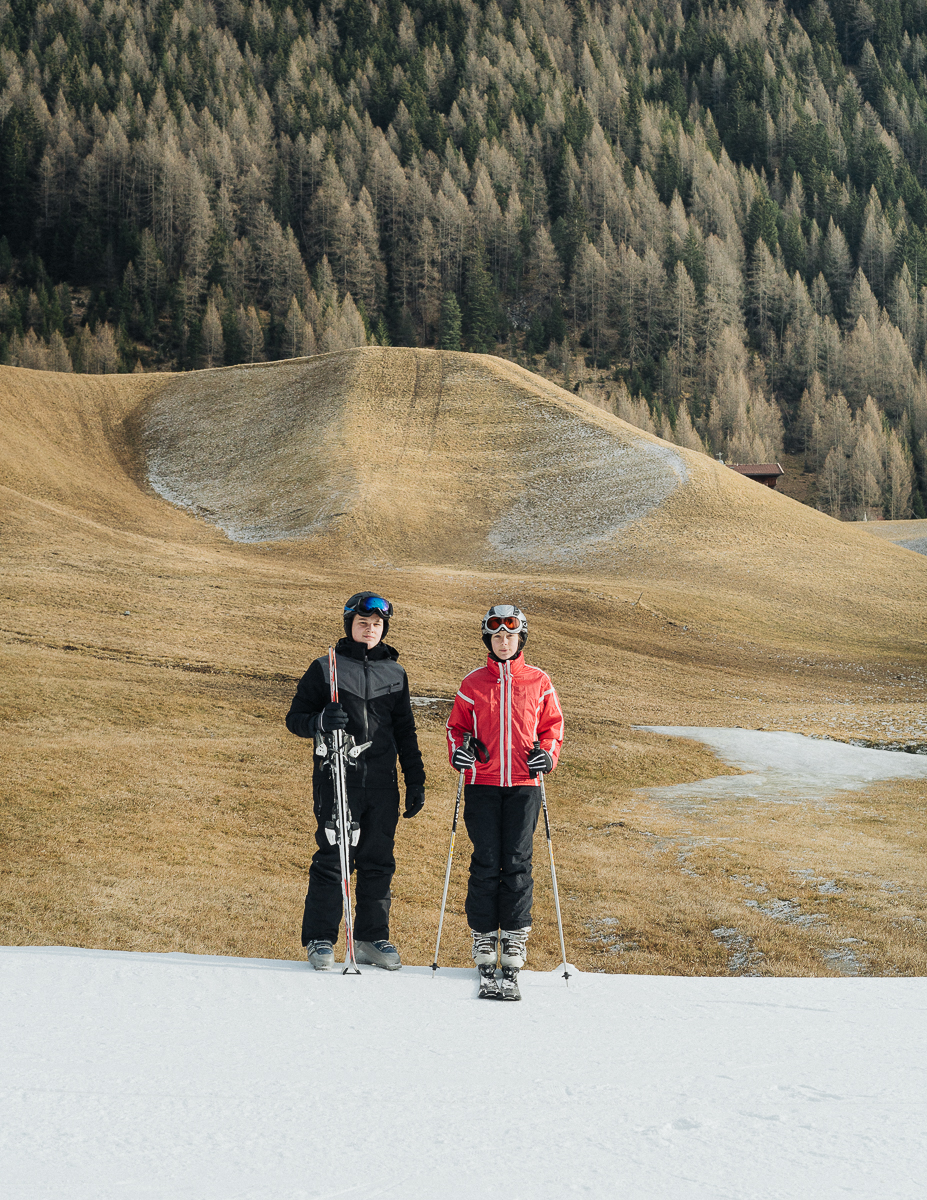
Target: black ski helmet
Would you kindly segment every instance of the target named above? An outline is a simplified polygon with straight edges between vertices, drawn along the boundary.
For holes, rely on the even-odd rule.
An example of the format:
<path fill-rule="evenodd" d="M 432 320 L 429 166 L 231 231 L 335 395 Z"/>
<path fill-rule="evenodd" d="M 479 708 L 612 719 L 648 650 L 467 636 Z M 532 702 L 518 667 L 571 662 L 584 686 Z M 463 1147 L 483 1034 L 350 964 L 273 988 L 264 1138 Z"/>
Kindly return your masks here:
<path fill-rule="evenodd" d="M 498 632 L 499 627 L 509 628 L 513 632 L 517 631 L 519 635 L 519 652 L 523 649 L 527 639 L 528 633 L 527 619 L 524 613 L 516 606 L 509 604 L 494 604 L 487 612 L 482 621 L 482 639 L 487 649 L 492 650 L 491 640 L 494 632 Z M 510 624 L 513 620 L 518 622 L 517 627 Z"/>
<path fill-rule="evenodd" d="M 383 639 L 387 635 L 389 628 L 389 621 L 393 614 L 393 607 L 391 603 L 376 592 L 365 591 L 352 595 L 346 602 L 344 608 L 344 627 L 346 637 L 351 638 L 351 631 L 354 617 L 358 615 L 371 616 L 380 616 L 383 620 Z"/>

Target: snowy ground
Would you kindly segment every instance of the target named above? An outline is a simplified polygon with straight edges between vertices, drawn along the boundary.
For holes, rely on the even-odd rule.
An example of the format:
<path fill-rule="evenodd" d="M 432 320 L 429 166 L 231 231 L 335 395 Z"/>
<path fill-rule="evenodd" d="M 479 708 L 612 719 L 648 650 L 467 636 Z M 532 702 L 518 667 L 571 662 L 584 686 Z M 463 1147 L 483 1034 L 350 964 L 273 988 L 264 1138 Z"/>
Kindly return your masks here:
<path fill-rule="evenodd" d="M 577 975 L 568 988 L 558 974 L 523 973 L 523 1003 L 477 1001 L 471 972 L 410 967 L 391 975 L 368 967 L 361 978 L 315 974 L 304 963 L 61 949 L 0 948 L 0 1177 L 8 1200 L 94 1200 L 190 1197 L 194 1200 L 502 1196 L 526 1200 L 568 1196 L 740 1200 L 923 1197 L 927 1166 L 927 981 L 915 979 L 720 979 Z"/>
<path fill-rule="evenodd" d="M 711 747 L 721 760 L 747 773 L 739 776 L 722 776 L 686 784 L 648 790 L 648 794 L 678 808 L 690 808 L 713 800 L 732 799 L 752 799 L 781 803 L 826 799 L 841 790 L 860 790 L 877 781 L 888 779 L 927 779 L 927 756 L 853 746 L 844 743 L 810 738 L 798 733 L 721 728 L 646 726 L 652 732 L 697 740 Z"/>

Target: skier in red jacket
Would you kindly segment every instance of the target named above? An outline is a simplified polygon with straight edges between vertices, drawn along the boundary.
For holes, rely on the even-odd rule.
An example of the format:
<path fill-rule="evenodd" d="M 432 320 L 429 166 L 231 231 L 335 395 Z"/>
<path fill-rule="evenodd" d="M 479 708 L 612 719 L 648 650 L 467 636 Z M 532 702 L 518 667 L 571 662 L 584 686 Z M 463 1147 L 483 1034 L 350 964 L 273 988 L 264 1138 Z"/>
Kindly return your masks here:
<path fill-rule="evenodd" d="M 472 956 L 477 967 L 496 969 L 498 939 L 501 935 L 500 967 L 518 970 L 525 964 L 526 940 L 531 928 L 533 838 L 541 806 L 541 791 L 537 775 L 555 768 L 563 738 L 563 712 L 549 676 L 525 662 L 522 652 L 528 634 L 526 615 L 512 604 L 498 604 L 489 609 L 482 621 L 482 639 L 489 652 L 486 666 L 469 673 L 461 683 L 446 727 L 450 762 L 456 770 L 465 772 L 464 820 L 473 848 L 465 910 L 473 939 Z M 464 743 L 465 734 L 479 741 L 488 753 L 486 762 Z"/>

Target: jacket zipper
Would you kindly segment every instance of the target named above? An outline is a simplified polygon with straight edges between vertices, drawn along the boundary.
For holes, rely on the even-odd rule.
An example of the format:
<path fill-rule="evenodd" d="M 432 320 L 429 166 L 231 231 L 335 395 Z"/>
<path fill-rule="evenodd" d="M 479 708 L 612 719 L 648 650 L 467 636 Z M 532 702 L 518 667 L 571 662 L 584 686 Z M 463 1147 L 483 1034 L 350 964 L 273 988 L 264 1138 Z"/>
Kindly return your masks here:
<path fill-rule="evenodd" d="M 500 764 L 500 786 L 511 786 L 512 732 L 511 728 L 512 718 L 511 672 L 509 662 L 500 664 L 499 671 L 499 682 L 501 691 L 500 702 L 500 728 L 499 732 Z"/>
<path fill-rule="evenodd" d="M 368 711 L 367 706 L 368 702 L 369 688 L 368 663 L 366 655 L 365 653 L 364 662 L 365 691 L 363 712 L 364 734 L 364 741 L 369 741 Z M 362 759 L 362 786 L 366 788 L 366 782 L 367 766 L 365 755 Z"/>
<path fill-rule="evenodd" d="M 506 756 L 507 772 L 507 786 L 512 787 L 512 753 L 513 749 L 512 712 L 513 707 L 512 686 L 512 675 L 510 663 L 506 662 L 507 719 L 507 752 Z"/>

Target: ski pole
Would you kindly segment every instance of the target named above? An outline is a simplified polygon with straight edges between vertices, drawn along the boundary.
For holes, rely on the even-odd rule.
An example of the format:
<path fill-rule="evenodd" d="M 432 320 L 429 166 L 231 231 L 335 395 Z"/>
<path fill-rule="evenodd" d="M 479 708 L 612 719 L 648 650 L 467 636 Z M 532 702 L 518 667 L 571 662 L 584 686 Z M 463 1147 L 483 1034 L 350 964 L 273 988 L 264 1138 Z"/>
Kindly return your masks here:
<path fill-rule="evenodd" d="M 567 965 L 562 922 L 552 844 L 550 824 L 543 773 L 539 773 L 538 777 L 540 785 L 547 843 L 549 852 L 554 900 L 561 948 L 563 968 L 563 977 L 568 987 L 570 974 Z M 536 740 L 534 744 L 535 749 L 540 750 L 540 743 Z"/>
<path fill-rule="evenodd" d="M 464 770 L 460 769 L 459 776 L 446 871 L 434 960 L 432 965 L 433 979 L 438 968 L 438 957 L 450 877 L 453 853 L 460 808 L 464 777 Z M 470 735 L 466 734 L 463 740 L 463 748 L 468 750 L 470 743 Z"/>

